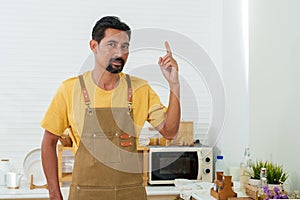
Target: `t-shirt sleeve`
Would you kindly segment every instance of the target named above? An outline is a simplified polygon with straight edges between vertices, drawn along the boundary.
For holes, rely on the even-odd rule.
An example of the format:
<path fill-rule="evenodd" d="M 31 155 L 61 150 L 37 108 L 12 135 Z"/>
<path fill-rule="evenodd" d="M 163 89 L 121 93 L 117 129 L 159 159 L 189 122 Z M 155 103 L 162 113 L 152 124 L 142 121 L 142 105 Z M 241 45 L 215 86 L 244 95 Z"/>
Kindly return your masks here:
<path fill-rule="evenodd" d="M 68 110 L 67 97 L 67 93 L 66 88 L 64 84 L 61 84 L 57 91 L 57 92 L 52 100 L 40 124 L 46 130 L 47 130 L 52 133 L 59 136 L 63 133 L 65 129 L 69 127 L 69 123 L 67 111 Z"/>
<path fill-rule="evenodd" d="M 147 121 L 154 127 L 156 127 L 162 123 L 165 119 L 166 112 L 167 108 L 162 104 L 159 97 L 151 87 L 149 85 L 149 110 L 148 117 Z"/>

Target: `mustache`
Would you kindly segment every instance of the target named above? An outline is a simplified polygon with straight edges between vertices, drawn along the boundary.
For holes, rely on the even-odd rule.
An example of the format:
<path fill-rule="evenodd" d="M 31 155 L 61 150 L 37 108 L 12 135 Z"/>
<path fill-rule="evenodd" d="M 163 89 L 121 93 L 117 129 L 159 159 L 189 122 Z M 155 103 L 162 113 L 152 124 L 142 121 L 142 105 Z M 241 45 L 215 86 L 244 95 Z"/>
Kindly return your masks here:
<path fill-rule="evenodd" d="M 121 62 L 122 66 L 123 65 L 125 64 L 125 60 L 123 58 L 119 57 L 115 58 L 111 58 L 109 61 L 110 64 L 115 61 Z"/>

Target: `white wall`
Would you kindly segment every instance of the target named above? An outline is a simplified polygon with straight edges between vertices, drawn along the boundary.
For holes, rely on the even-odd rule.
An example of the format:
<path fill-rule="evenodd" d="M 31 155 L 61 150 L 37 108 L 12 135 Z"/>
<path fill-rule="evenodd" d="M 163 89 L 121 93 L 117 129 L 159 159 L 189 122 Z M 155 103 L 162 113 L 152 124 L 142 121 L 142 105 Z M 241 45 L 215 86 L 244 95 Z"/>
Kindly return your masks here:
<path fill-rule="evenodd" d="M 296 0 L 250 0 L 250 7 L 250 82 L 250 147 L 256 159 L 270 160 L 282 164 L 289 173 L 290 177 L 288 181 L 291 189 L 300 189 L 300 161 L 299 156 L 300 148 L 299 144 L 300 138 L 300 128 L 299 124 L 300 114 L 300 94 L 299 90 L 300 82 L 299 76 L 300 72 L 300 62 L 299 58 L 300 48 L 300 15 L 299 11 L 300 5 L 300 1 Z"/>
<path fill-rule="evenodd" d="M 82 66 L 89 54 L 88 44 L 92 27 L 99 18 L 105 15 L 118 15 L 134 29 L 157 28 L 171 30 L 192 40 L 205 51 L 220 73 L 223 71 L 222 26 L 222 1 L 216 0 L 200 0 L 187 2 L 178 0 L 170 2 L 165 0 L 140 1 L 136 0 L 127 2 L 119 1 L 110 2 L 95 0 L 80 1 L 68 0 L 63 1 L 55 0 L 50 1 L 28 0 L 3 0 L 0 6 L 0 57 L 0 111 L 0 158 L 9 158 L 16 170 L 21 171 L 24 157 L 32 149 L 39 148 L 43 132 L 39 123 L 58 86 L 65 79 L 79 74 Z M 211 116 L 209 104 L 208 94 L 201 90 L 197 95 L 201 94 L 197 110 L 189 104 L 189 99 L 194 98 L 188 95 L 182 95 L 183 112 L 185 121 L 195 118 L 195 110 L 200 112 L 196 116 L 205 127 L 199 127 L 197 131 L 206 131 Z M 189 76 L 189 63 L 180 58 L 179 54 L 175 54 L 180 62 L 180 74 L 190 82 L 189 88 L 200 89 L 200 77 Z M 131 54 L 137 59 L 136 63 L 152 64 L 157 62 L 157 52 L 165 53 L 161 50 L 157 50 L 155 55 L 150 52 L 145 51 L 145 56 L 141 57 Z M 184 43 L 172 41 L 171 46 L 176 53 L 176 48 L 184 47 Z M 161 38 L 161 48 L 163 48 L 163 41 L 169 37 Z M 236 133 L 228 128 L 226 134 Z M 134 63 L 130 56 L 128 63 Z M 204 62 L 199 56 L 199 64 Z M 150 36 L 144 40 L 149 40 Z"/>
<path fill-rule="evenodd" d="M 222 75 L 224 83 L 226 96 L 226 114 L 224 128 L 217 145 L 226 162 L 227 170 L 231 167 L 238 167 L 243 158 L 244 149 L 248 146 L 248 119 L 249 121 L 248 112 L 248 101 L 247 70 L 248 72 L 246 61 L 247 59 L 245 55 L 248 52 L 244 51 L 246 47 L 243 39 L 246 35 L 243 35 L 243 27 L 242 2 L 239 0 L 227 0 L 223 2 L 223 35 L 222 39 L 223 43 L 223 54 Z"/>

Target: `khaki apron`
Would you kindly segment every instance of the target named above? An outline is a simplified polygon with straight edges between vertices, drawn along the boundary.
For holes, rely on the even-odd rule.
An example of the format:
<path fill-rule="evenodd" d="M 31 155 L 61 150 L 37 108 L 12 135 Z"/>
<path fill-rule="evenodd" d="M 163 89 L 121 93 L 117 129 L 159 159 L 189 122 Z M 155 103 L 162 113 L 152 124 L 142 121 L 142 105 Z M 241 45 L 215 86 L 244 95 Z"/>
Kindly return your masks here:
<path fill-rule="evenodd" d="M 79 76 L 79 78 L 85 103 L 87 107 L 85 115 L 84 125 L 79 146 L 75 156 L 72 178 L 72 183 L 70 187 L 69 200 L 145 200 L 147 199 L 142 177 L 142 170 L 138 155 L 136 148 L 136 137 L 135 133 L 131 106 L 132 100 L 132 92 L 130 78 L 126 75 L 128 90 L 128 108 L 89 108 L 90 100 L 82 76 Z"/>

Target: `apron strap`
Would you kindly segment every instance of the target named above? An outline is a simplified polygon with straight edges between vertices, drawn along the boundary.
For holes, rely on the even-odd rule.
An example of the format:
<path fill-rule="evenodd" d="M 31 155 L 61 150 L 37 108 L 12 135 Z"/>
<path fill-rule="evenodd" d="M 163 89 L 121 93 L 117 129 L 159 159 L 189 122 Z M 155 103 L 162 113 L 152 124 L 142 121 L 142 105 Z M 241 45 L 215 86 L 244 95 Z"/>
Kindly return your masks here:
<path fill-rule="evenodd" d="M 88 93 L 86 88 L 85 83 L 83 79 L 83 75 L 80 75 L 79 78 L 82 91 L 82 92 L 84 99 L 86 105 L 89 105 L 90 103 L 90 101 Z"/>
<path fill-rule="evenodd" d="M 84 100 L 84 101 L 87 106 L 89 111 L 91 112 L 90 105 L 90 99 L 86 88 L 85 83 L 83 79 L 83 75 L 79 75 L 79 78 L 81 87 Z M 132 111 L 132 98 L 133 92 L 132 94 L 131 80 L 129 75 L 127 74 L 125 74 L 126 78 L 126 80 L 128 88 L 128 105 L 129 113 L 133 112 Z"/>
<path fill-rule="evenodd" d="M 83 79 L 83 75 L 80 75 L 79 78 L 81 87 L 84 100 L 85 103 L 87 107 L 88 111 L 89 114 L 92 115 L 92 109 L 90 107 L 90 99 L 86 88 L 85 83 Z"/>
<path fill-rule="evenodd" d="M 129 75 L 127 74 L 125 74 L 128 88 L 128 107 L 130 114 L 132 111 L 132 93 L 131 80 Z"/>

